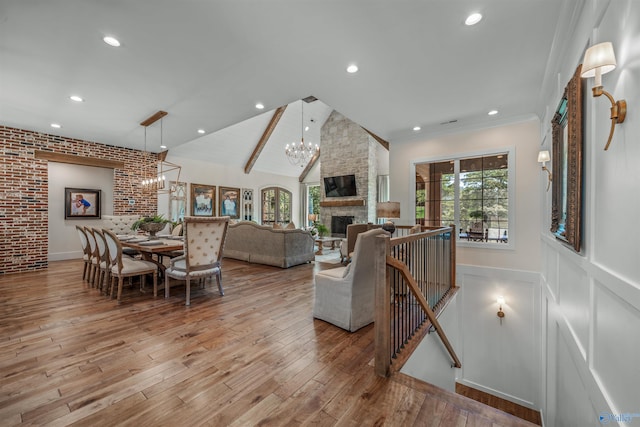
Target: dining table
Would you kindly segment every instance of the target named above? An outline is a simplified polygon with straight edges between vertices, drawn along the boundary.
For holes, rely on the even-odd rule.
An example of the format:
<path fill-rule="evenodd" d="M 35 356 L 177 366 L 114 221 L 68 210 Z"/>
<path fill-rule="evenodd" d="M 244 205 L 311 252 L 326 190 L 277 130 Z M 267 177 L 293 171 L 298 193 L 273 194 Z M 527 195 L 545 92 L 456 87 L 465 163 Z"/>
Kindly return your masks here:
<path fill-rule="evenodd" d="M 166 268 L 162 261 L 162 256 L 175 256 L 175 251 L 182 251 L 184 248 L 184 243 L 182 238 L 173 236 L 171 237 L 161 237 L 157 238 L 144 236 L 117 236 L 122 246 L 137 250 L 141 255 L 144 260 L 153 262 L 158 265 L 160 273 L 163 274 Z M 155 260 L 153 255 L 158 256 Z"/>

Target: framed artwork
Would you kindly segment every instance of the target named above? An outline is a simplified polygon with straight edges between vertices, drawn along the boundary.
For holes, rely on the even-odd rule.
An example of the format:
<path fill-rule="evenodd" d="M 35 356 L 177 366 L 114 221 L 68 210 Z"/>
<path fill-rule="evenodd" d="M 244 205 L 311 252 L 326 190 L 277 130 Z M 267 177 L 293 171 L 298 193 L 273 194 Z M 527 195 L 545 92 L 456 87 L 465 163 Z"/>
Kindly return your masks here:
<path fill-rule="evenodd" d="M 101 217 L 100 203 L 101 199 L 101 190 L 95 189 L 65 188 L 65 219 L 95 218 L 100 219 Z"/>
<path fill-rule="evenodd" d="M 553 150 L 552 213 L 551 230 L 557 238 L 565 243 L 578 253 L 581 249 L 582 203 L 583 182 L 582 177 L 583 155 L 583 92 L 582 80 L 580 76 L 581 66 L 578 66 L 572 78 L 567 85 L 557 110 L 552 120 Z"/>
<path fill-rule="evenodd" d="M 239 203 L 240 199 L 240 188 L 219 187 L 219 196 L 220 200 L 219 209 L 219 216 L 228 216 L 233 219 L 238 219 L 240 216 L 240 207 Z"/>
<path fill-rule="evenodd" d="M 208 185 L 190 183 L 191 193 L 191 206 L 190 210 L 191 216 L 203 216 L 210 217 L 214 216 L 216 201 L 216 187 Z"/>

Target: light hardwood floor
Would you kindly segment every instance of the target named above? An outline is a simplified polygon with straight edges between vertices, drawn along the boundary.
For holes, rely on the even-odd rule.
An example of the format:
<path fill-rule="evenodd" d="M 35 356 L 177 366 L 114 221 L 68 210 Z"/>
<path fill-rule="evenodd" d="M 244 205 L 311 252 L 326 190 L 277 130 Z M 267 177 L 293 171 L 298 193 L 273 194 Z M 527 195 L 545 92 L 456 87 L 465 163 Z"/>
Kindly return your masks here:
<path fill-rule="evenodd" d="M 398 374 L 388 379 L 376 377 L 372 369 L 373 345 L 373 325 L 351 334 L 312 317 L 313 295 L 313 271 L 323 265 L 308 264 L 285 270 L 224 259 L 223 263 L 225 296 L 219 296 L 216 285 L 193 291 L 191 308 L 184 306 L 184 286 L 172 287 L 172 298 L 153 298 L 151 290 L 141 294 L 138 286 L 124 291 L 121 306 L 81 281 L 81 261 L 52 262 L 46 271 L 0 276 L 0 425 L 97 425 L 174 426 L 325 425 L 528 426 L 532 424 L 471 400 Z"/>

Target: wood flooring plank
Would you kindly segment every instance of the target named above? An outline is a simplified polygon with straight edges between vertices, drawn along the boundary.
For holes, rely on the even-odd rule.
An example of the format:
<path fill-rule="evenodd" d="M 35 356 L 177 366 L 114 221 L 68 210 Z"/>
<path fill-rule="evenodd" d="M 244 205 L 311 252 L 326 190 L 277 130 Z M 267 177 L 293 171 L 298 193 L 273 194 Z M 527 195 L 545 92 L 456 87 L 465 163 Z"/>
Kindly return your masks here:
<path fill-rule="evenodd" d="M 148 286 L 142 293 L 137 282 L 125 289 L 122 305 L 102 295 L 81 279 L 82 262 L 77 260 L 50 262 L 49 269 L 0 277 L 0 424 L 23 425 L 177 426 L 280 425 L 330 426 L 339 425 L 439 425 L 448 424 L 474 426 L 498 425 L 531 426 L 510 415 L 399 374 L 379 379 L 373 371 L 373 324 L 352 334 L 313 317 L 313 273 L 332 265 L 318 262 L 285 269 L 224 259 L 225 296 L 220 296 L 215 286 L 194 289 L 191 307 L 184 306 L 184 284 L 173 287 L 170 299 L 151 297 Z"/>

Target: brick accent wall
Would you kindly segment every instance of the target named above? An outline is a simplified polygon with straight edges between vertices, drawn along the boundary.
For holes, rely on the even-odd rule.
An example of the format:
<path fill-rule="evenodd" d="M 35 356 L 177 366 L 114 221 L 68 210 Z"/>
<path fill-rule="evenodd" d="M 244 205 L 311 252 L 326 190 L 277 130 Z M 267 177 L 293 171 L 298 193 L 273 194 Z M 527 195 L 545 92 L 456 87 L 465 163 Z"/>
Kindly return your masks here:
<path fill-rule="evenodd" d="M 154 156 L 141 151 L 13 128 L 0 126 L 0 274 L 42 269 L 47 267 L 48 237 L 48 169 L 46 160 L 35 159 L 34 154 L 35 150 L 39 150 L 111 160 L 124 161 L 125 169 L 114 169 L 114 215 L 136 214 L 141 215 L 157 213 L 157 197 L 142 196 L 140 184 L 144 171 L 143 165 L 152 165 Z M 128 204 L 129 198 L 134 198 L 138 201 L 133 207 Z"/>

